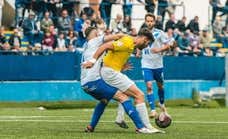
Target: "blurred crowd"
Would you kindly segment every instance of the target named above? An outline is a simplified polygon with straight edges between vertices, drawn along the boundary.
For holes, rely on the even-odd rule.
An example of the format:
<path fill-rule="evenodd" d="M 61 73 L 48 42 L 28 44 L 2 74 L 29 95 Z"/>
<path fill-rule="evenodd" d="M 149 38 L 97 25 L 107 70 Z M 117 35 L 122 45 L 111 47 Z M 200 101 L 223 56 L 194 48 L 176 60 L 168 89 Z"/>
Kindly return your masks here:
<path fill-rule="evenodd" d="M 16 52 L 23 51 L 69 51 L 74 52 L 83 50 L 82 48 L 83 44 L 86 40 L 84 32 L 88 26 L 96 26 L 100 34 L 98 35 L 122 32 L 133 36 L 137 35 L 137 30 L 132 25 L 132 8 L 136 0 L 101 0 L 98 11 L 96 11 L 90 6 L 80 9 L 80 0 L 15 0 L 15 21 L 13 27 L 13 33 L 7 40 L 4 33 L 6 29 L 2 26 L 0 29 L 0 47 L 1 51 L 12 51 Z M 169 55 L 173 55 L 178 56 L 183 55 L 206 56 L 224 56 L 225 53 L 222 48 L 228 48 L 228 16 L 226 21 L 221 21 L 222 17 L 227 16 L 228 12 L 228 0 L 227 0 L 225 5 L 221 5 L 219 0 L 209 0 L 213 10 L 212 17 L 212 23 L 211 23 L 213 31 L 206 27 L 200 30 L 199 23 L 199 17 L 196 16 L 187 23 L 187 17 L 182 17 L 182 19 L 175 19 L 175 12 L 176 6 L 184 4 L 178 0 L 137 0 L 140 4 L 144 6 L 146 11 L 152 13 L 157 13 L 157 17 L 155 27 L 166 32 L 167 36 L 175 41 L 175 46 L 169 51 L 164 54 Z M 117 14 L 112 21 L 111 16 L 112 5 L 117 3 L 118 4 L 122 4 L 122 13 Z M 221 47 L 211 47 L 211 42 L 213 41 L 223 46 Z M 29 42 L 28 46 L 22 48 L 22 41 Z M 168 20 L 165 20 L 165 15 L 168 15 Z"/>

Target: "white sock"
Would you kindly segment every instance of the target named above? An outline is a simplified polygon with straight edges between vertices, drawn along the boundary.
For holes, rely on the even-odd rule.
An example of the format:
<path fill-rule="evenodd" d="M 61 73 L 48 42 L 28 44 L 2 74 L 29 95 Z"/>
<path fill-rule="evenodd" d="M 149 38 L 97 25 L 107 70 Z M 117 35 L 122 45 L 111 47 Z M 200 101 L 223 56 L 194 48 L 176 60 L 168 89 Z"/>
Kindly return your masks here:
<path fill-rule="evenodd" d="M 146 106 L 146 104 L 144 103 L 140 103 L 142 104 L 136 104 L 136 110 L 137 110 L 142 121 L 144 125 L 148 128 L 152 129 L 153 128 L 151 124 L 150 123 L 150 122 L 147 109 Z"/>
<path fill-rule="evenodd" d="M 118 107 L 117 111 L 116 122 L 120 122 L 119 123 L 123 121 L 124 121 L 124 114 L 125 112 L 123 107 L 121 103 L 118 102 Z"/>

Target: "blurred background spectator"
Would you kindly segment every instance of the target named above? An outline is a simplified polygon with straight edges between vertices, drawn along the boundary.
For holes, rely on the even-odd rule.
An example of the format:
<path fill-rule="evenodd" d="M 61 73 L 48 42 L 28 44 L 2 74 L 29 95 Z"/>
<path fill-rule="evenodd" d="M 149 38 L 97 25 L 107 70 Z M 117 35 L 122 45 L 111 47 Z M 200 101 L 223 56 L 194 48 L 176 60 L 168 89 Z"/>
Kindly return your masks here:
<path fill-rule="evenodd" d="M 0 26 L 2 26 L 2 15 L 4 3 L 4 0 L 0 0 Z"/>

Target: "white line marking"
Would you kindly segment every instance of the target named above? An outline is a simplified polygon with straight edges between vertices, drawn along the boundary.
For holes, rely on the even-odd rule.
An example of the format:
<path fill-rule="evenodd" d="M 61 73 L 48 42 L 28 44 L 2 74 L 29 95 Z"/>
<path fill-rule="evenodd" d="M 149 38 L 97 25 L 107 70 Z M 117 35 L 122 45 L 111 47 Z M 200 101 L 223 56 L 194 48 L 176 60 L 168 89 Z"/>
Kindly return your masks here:
<path fill-rule="evenodd" d="M 71 118 L 75 116 L 18 116 L 6 115 L 2 115 L 1 117 L 0 115 L 0 119 L 4 119 L 8 118 L 12 119 L 16 119 L 19 118 L 17 119 L 24 118 L 22 119 L 27 118 L 62 118 L 60 117 L 67 118 Z"/>
<path fill-rule="evenodd" d="M 0 122 L 43 122 L 58 123 L 65 123 L 63 122 L 70 123 L 88 123 L 91 121 L 85 120 L 53 120 L 37 119 L 0 119 Z M 228 121 L 173 121 L 173 123 L 182 124 L 228 124 Z M 114 123 L 114 121 L 107 121 L 106 121 L 103 120 L 98 122 L 102 123 Z M 130 121 L 125 121 L 128 122 L 132 122 Z M 72 117 L 74 116 L 69 116 Z"/>

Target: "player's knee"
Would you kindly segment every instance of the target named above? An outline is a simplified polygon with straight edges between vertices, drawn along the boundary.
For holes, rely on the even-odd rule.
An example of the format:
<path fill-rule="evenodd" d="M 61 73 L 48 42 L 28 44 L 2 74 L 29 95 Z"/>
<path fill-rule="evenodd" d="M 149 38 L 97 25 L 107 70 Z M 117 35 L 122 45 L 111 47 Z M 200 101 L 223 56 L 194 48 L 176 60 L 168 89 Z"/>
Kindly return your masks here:
<path fill-rule="evenodd" d="M 158 89 L 160 90 L 164 89 L 163 83 L 157 83 Z"/>
<path fill-rule="evenodd" d="M 141 91 L 137 93 L 136 97 L 136 101 L 140 101 L 140 102 L 144 101 L 144 93 L 142 93 Z"/>
<path fill-rule="evenodd" d="M 130 98 L 126 95 L 122 93 L 119 92 L 114 95 L 114 99 L 120 102 L 123 102 L 129 99 Z"/>
<path fill-rule="evenodd" d="M 107 105 L 109 101 L 106 99 L 101 99 L 100 102 L 106 105 Z"/>

